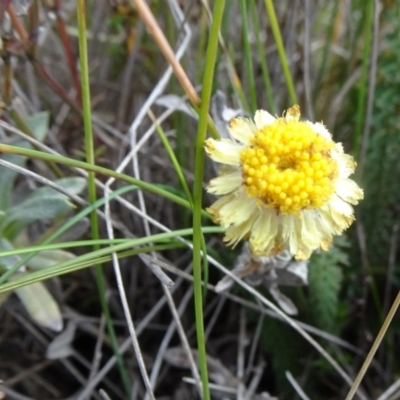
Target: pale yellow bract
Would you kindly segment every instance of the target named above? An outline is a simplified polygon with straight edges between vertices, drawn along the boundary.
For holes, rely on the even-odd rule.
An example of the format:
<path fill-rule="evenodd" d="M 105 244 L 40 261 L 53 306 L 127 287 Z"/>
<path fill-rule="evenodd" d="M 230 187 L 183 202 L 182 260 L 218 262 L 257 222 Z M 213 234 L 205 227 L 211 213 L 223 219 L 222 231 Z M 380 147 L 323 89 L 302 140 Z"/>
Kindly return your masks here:
<path fill-rule="evenodd" d="M 230 245 L 236 245 L 242 238 L 249 238 L 252 253 L 257 256 L 271 256 L 287 248 L 298 259 L 308 259 L 314 249 L 321 248 L 328 251 L 333 235 L 340 235 L 354 220 L 353 206 L 363 197 L 363 192 L 354 181 L 348 178 L 354 171 L 356 164 L 351 156 L 344 153 L 342 145 L 333 141 L 330 134 L 323 124 L 300 120 L 300 110 L 297 105 L 288 109 L 283 117 L 277 119 L 262 109 L 255 113 L 254 121 L 246 118 L 236 118 L 230 121 L 229 132 L 233 140 L 227 139 L 216 140 L 208 139 L 205 143 L 206 152 L 215 161 L 225 165 L 222 175 L 210 181 L 208 192 L 222 196 L 207 211 L 213 215 L 215 221 L 226 229 L 225 241 Z"/>

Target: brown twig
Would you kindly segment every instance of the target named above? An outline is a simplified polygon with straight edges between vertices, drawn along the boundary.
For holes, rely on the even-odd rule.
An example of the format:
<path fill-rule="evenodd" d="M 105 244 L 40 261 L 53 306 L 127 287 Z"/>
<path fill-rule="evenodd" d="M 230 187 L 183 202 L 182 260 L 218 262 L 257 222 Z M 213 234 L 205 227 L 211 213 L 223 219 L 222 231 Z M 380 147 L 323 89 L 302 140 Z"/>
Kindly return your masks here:
<path fill-rule="evenodd" d="M 154 39 L 173 70 L 175 75 L 189 99 L 194 105 L 199 106 L 200 100 L 195 89 L 174 53 L 168 41 L 165 36 L 146 2 L 143 0 L 132 0 L 139 14 L 143 20 L 148 30 Z"/>

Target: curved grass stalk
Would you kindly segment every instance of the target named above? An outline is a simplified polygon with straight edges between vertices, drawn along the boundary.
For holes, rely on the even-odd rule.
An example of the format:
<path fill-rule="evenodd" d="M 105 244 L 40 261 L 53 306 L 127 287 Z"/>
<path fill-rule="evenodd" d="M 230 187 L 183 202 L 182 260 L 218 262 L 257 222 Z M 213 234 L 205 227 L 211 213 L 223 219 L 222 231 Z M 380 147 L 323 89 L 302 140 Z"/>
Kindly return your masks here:
<path fill-rule="evenodd" d="M 161 185 L 153 184 L 137 179 L 125 174 L 117 172 L 113 170 L 84 162 L 72 159 L 71 158 L 23 148 L 2 144 L 0 144 L 0 153 L 2 152 L 7 153 L 45 160 L 53 161 L 57 163 L 94 172 L 95 173 L 121 180 L 162 197 L 166 198 L 188 209 L 192 209 L 190 202 L 162 188 Z M 210 219 L 210 215 L 206 212 L 202 210 L 202 215 Z"/>

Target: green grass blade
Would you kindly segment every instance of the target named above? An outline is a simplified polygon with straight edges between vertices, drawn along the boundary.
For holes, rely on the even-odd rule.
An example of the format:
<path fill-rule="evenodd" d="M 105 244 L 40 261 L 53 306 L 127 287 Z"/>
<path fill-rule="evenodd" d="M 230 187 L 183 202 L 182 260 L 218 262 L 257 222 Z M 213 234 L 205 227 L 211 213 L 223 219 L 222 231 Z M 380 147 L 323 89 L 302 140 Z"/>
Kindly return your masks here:
<path fill-rule="evenodd" d="M 157 122 L 153 113 L 150 111 L 150 116 L 154 123 L 156 128 L 157 133 L 158 133 L 160 138 L 173 165 L 181 185 L 191 205 L 193 204 L 192 199 L 191 193 L 188 186 L 186 179 L 181 168 L 178 160 L 164 132 L 161 127 Z"/>
<path fill-rule="evenodd" d="M 272 0 L 265 0 L 265 5 L 270 22 L 272 31 L 274 36 L 279 55 L 283 70 L 287 87 L 289 93 L 290 99 L 293 104 L 297 104 L 298 102 L 292 78 L 285 51 L 281 34 L 279 26 L 277 20 L 274 7 Z"/>
<path fill-rule="evenodd" d="M 203 80 L 198 132 L 196 142 L 195 179 L 193 201 L 194 206 L 193 215 L 193 266 L 194 288 L 195 310 L 199 360 L 204 400 L 210 399 L 204 331 L 202 291 L 201 250 L 204 239 L 202 234 L 201 227 L 202 192 L 204 165 L 204 149 L 203 147 L 206 136 L 208 112 L 211 96 L 214 74 L 214 70 L 218 45 L 218 37 L 221 25 L 224 10 L 225 0 L 215 2 L 209 39 L 206 52 L 206 58 L 205 69 Z M 203 257 L 207 256 L 203 253 Z"/>
<path fill-rule="evenodd" d="M 85 0 L 77 0 L 77 7 L 79 54 L 81 78 L 83 117 L 84 121 L 86 162 L 91 165 L 95 165 L 95 156 L 93 138 L 91 110 L 90 85 L 86 37 L 87 33 L 86 24 L 86 9 Z M 117 338 L 113 324 L 109 307 L 106 298 L 106 290 L 105 279 L 103 273 L 102 264 L 95 265 L 95 273 L 101 307 L 106 320 L 107 329 L 110 337 L 112 347 L 117 360 L 118 367 L 123 385 L 128 397 L 130 397 L 131 389 L 131 383 L 121 355 L 119 353 L 119 347 Z M 88 192 L 89 202 L 92 204 L 96 202 L 96 190 L 95 175 L 93 171 L 88 171 Z M 92 236 L 94 240 L 99 240 L 99 230 L 98 219 L 96 211 L 92 210 L 90 214 L 91 228 Z M 93 248 L 95 251 L 99 249 L 99 245 L 94 244 Z"/>
<path fill-rule="evenodd" d="M 250 97 L 251 112 L 254 113 L 257 109 L 257 101 L 256 88 L 253 67 L 250 45 L 249 38 L 248 19 L 247 4 L 247 0 L 241 0 L 240 3 L 242 17 L 243 39 L 244 55 L 245 57 L 246 69 L 248 80 L 249 93 Z"/>
<path fill-rule="evenodd" d="M 259 21 L 258 17 L 257 8 L 256 2 L 250 0 L 249 4 L 251 9 L 252 19 L 254 26 L 258 55 L 260 63 L 261 69 L 268 106 L 268 110 L 273 116 L 275 113 L 275 108 L 269 71 L 265 54 L 265 50 L 261 41 L 261 33 Z"/>
<path fill-rule="evenodd" d="M 151 184 L 122 173 L 117 172 L 106 168 L 84 162 L 61 156 L 19 147 L 2 144 L 0 142 L 0 152 L 8 153 L 46 160 L 52 160 L 57 163 L 94 172 L 103 175 L 127 182 L 127 183 L 135 185 L 142 189 L 153 193 L 157 195 L 168 199 L 189 209 L 192 209 L 190 202 L 164 189 L 162 189 L 163 185 Z M 210 219 L 210 215 L 204 211 L 202 211 L 202 215 Z"/>
<path fill-rule="evenodd" d="M 38 271 L 32 272 L 20 278 L 5 283 L 0 286 L 0 293 L 7 292 L 14 289 L 34 282 L 41 281 L 65 274 L 94 265 L 98 257 L 109 256 L 113 253 L 117 253 L 138 246 L 145 246 L 154 243 L 159 243 L 162 245 L 168 245 L 168 241 L 174 240 L 173 245 L 179 245 L 174 238 L 194 235 L 192 227 L 185 229 L 162 233 L 135 239 L 126 239 L 124 243 L 121 243 L 87 253 L 70 260 L 60 263 L 53 267 Z M 204 227 L 201 232 L 210 234 L 221 233 L 222 229 L 219 227 Z M 139 254 L 142 248 L 137 249 L 137 252 L 133 254 Z M 80 263 L 88 263 L 81 267 Z"/>

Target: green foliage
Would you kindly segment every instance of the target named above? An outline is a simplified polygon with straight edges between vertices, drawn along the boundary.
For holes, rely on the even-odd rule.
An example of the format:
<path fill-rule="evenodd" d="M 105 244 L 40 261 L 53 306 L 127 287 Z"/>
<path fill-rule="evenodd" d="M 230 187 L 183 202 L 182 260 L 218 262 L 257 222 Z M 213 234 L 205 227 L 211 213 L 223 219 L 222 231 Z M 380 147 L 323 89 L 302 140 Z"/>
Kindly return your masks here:
<path fill-rule="evenodd" d="M 342 268 L 343 264 L 348 264 L 347 256 L 343 249 L 346 244 L 344 237 L 337 237 L 330 251 L 326 252 L 314 253 L 311 258 L 309 264 L 309 285 L 310 309 L 314 324 L 320 328 L 327 331 L 333 331 L 338 329 L 336 322 L 339 310 L 338 297 L 343 277 Z"/>

